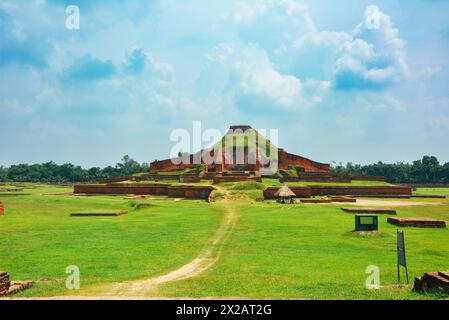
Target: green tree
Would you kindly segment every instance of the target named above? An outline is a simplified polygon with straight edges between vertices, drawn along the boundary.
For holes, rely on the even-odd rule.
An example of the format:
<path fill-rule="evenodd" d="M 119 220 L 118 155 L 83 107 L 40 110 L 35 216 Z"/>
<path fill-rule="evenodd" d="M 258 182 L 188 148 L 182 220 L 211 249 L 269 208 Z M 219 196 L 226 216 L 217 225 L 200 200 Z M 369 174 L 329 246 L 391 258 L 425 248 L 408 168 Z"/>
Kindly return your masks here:
<path fill-rule="evenodd" d="M 122 158 L 121 163 L 116 164 L 116 168 L 119 169 L 121 174 L 125 176 L 141 172 L 143 171 L 141 166 L 138 162 L 133 159 L 128 155 L 126 155 Z"/>

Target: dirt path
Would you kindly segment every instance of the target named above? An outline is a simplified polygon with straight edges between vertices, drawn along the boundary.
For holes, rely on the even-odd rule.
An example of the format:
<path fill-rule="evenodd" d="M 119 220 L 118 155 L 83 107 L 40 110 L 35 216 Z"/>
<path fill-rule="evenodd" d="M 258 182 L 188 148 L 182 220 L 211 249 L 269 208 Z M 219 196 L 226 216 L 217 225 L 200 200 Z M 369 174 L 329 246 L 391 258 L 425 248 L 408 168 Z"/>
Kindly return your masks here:
<path fill-rule="evenodd" d="M 238 212 L 230 199 L 230 194 L 227 190 L 220 187 L 215 188 L 224 196 L 220 203 L 224 208 L 226 213 L 222 223 L 213 236 L 195 259 L 175 270 L 159 276 L 146 279 L 122 282 L 118 283 L 101 285 L 96 287 L 85 288 L 85 296 L 60 296 L 32 298 L 42 300 L 80 300 L 98 299 L 102 300 L 139 299 L 170 299 L 172 298 L 158 297 L 158 286 L 165 283 L 177 281 L 194 277 L 206 271 L 218 261 L 222 253 L 223 245 L 231 234 L 239 218 Z"/>
<path fill-rule="evenodd" d="M 226 213 L 224 219 L 219 228 L 209 242 L 201 251 L 195 259 L 177 269 L 165 274 L 155 277 L 146 279 L 116 283 L 111 285 L 99 287 L 96 291 L 101 295 L 114 296 L 127 296 L 136 297 L 143 296 L 150 293 L 156 293 L 158 286 L 165 283 L 191 278 L 196 276 L 207 270 L 217 262 L 222 252 L 222 248 L 224 243 L 231 234 L 238 219 L 238 215 L 229 198 L 229 194 L 227 190 L 220 188 L 216 189 L 223 194 L 223 198 L 220 202 L 225 209 Z"/>

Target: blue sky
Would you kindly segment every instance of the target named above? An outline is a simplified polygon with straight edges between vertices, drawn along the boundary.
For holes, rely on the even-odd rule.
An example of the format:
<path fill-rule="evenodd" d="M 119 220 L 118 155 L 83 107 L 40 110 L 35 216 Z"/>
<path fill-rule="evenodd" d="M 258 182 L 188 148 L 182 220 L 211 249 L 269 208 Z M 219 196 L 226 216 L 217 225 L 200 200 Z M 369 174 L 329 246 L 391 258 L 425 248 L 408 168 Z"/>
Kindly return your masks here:
<path fill-rule="evenodd" d="M 201 120 L 203 129 L 216 128 L 224 131 L 230 124 L 251 124 L 254 128 L 279 129 L 279 145 L 290 151 L 323 162 L 341 162 L 370 163 L 378 161 L 412 161 L 426 154 L 436 155 L 443 163 L 449 160 L 449 1 L 427 0 L 337 1 L 323 0 L 195 1 L 153 0 L 108 1 L 66 0 L 0 0 L 0 130 L 1 142 L 0 165 L 43 162 L 53 160 L 59 163 L 70 162 L 87 166 L 102 166 L 116 163 L 126 153 L 143 163 L 167 157 L 174 143 L 169 140 L 171 131 L 178 128 L 192 129 L 192 121 Z M 81 17 L 80 31 L 65 28 L 66 10 L 67 5 L 79 5 Z"/>

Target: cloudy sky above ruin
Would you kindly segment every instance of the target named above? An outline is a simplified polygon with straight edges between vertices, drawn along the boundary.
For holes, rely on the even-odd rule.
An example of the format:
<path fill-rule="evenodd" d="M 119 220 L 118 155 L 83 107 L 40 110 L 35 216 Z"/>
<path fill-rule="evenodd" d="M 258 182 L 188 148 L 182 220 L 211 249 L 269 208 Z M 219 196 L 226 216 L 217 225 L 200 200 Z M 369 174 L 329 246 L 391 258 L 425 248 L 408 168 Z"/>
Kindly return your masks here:
<path fill-rule="evenodd" d="M 449 1 L 427 0 L 346 0 L 342 1 L 318 0 L 303 1 L 287 0 L 233 1 L 116 0 L 0 0 L 0 133 L 1 139 L 0 165 L 43 162 L 53 160 L 59 163 L 71 162 L 85 166 L 102 166 L 116 163 L 126 153 L 143 163 L 166 158 L 173 144 L 169 139 L 171 131 L 178 128 L 192 129 L 192 121 L 200 120 L 204 129 L 215 128 L 223 131 L 232 124 L 248 124 L 260 129 L 279 129 L 279 145 L 289 151 L 323 162 L 345 162 L 366 163 L 416 160 L 425 154 L 434 155 L 446 163 L 449 159 Z M 66 29 L 67 5 L 78 5 L 81 21 L 79 30 Z"/>

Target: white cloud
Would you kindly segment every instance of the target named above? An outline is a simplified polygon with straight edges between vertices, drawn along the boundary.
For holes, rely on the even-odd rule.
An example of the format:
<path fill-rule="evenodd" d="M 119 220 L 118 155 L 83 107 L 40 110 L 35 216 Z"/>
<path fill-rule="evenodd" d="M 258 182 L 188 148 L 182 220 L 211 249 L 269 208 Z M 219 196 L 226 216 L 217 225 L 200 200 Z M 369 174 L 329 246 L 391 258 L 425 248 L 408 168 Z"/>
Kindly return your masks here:
<path fill-rule="evenodd" d="M 233 14 L 232 16 L 235 21 L 239 23 L 243 23 L 248 24 L 253 22 L 256 18 L 259 15 L 266 11 L 266 3 L 260 2 L 262 3 L 249 4 L 251 3 L 242 2 L 238 2 L 236 5 L 236 9 Z"/>
<path fill-rule="evenodd" d="M 351 36 L 346 32 L 326 31 L 313 31 L 305 34 L 297 38 L 293 43 L 293 47 L 298 48 L 312 44 L 319 46 L 329 46 L 338 47 L 343 43 L 350 40 Z"/>
<path fill-rule="evenodd" d="M 164 79 L 170 78 L 173 74 L 173 69 L 171 65 L 167 63 L 163 63 L 155 60 L 144 48 L 134 47 L 127 52 L 126 58 L 122 65 L 123 69 L 128 73 L 135 74 L 143 74 L 146 70 L 155 75 Z"/>
<path fill-rule="evenodd" d="M 243 2 L 241 1 L 237 2 L 232 17 L 237 22 L 247 24 L 254 23 L 256 19 L 261 18 L 266 14 L 266 19 L 270 14 L 274 19 L 272 20 L 277 20 L 276 14 L 284 14 L 292 17 L 291 19 L 298 21 L 302 14 L 307 13 L 307 7 L 293 0 L 263 0 L 256 3 L 252 2 Z M 308 26 L 315 26 L 309 16 L 305 21 Z"/>
<path fill-rule="evenodd" d="M 237 107 L 241 109 L 249 109 L 252 111 L 286 110 L 291 111 L 299 111 L 321 102 L 323 97 L 330 87 L 330 83 L 325 81 L 318 81 L 312 80 L 304 81 L 292 75 L 284 74 L 277 70 L 269 58 L 265 50 L 253 44 L 239 45 L 221 44 L 212 50 L 207 56 L 210 61 L 227 66 L 229 74 L 228 77 L 227 92 L 233 96 Z M 212 64 L 210 68 L 216 68 Z"/>
<path fill-rule="evenodd" d="M 225 22 L 228 28 L 230 23 L 235 26 L 240 38 L 247 43 L 255 43 L 262 47 L 270 53 L 281 50 L 284 45 L 290 46 L 297 37 L 308 32 L 316 32 L 316 27 L 309 13 L 307 6 L 296 1 L 292 0 L 262 0 L 255 2 L 249 1 L 240 1 L 235 4 L 231 13 L 227 18 Z"/>
<path fill-rule="evenodd" d="M 359 88 L 366 89 L 374 89 L 383 87 L 400 82 L 407 77 L 408 73 L 407 57 L 405 49 L 405 43 L 399 36 L 399 31 L 394 26 L 389 16 L 385 14 L 376 6 L 368 6 L 365 11 L 365 20 L 357 26 L 353 33 L 353 40 L 345 42 L 340 49 L 339 57 L 335 65 L 335 83 L 338 88 L 345 89 Z"/>

